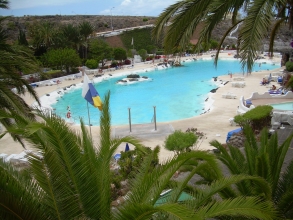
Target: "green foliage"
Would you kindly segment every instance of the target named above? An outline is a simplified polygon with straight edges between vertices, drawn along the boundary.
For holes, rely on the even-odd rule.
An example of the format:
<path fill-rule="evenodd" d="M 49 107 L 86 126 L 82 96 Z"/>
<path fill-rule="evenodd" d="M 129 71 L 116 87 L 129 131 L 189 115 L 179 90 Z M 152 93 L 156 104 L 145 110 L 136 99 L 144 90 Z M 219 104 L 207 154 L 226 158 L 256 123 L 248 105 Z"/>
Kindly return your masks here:
<path fill-rule="evenodd" d="M 52 67 L 52 68 L 64 70 L 62 69 L 65 69 L 68 75 L 71 67 L 75 67 L 81 65 L 81 63 L 80 59 L 78 55 L 74 49 L 70 49 L 66 48 L 64 49 L 54 49 L 50 50 L 45 54 L 42 57 L 42 59 L 44 66 Z"/>
<path fill-rule="evenodd" d="M 24 31 L 20 29 L 19 32 L 18 40 L 18 44 L 21 45 L 28 46 L 28 44 L 25 33 Z"/>
<path fill-rule="evenodd" d="M 64 74 L 65 73 L 60 70 L 49 70 L 51 71 L 47 71 L 46 74 L 48 77 L 49 78 L 55 78 L 60 77 L 64 75 Z"/>
<path fill-rule="evenodd" d="M 156 55 L 164 55 L 164 51 L 162 50 L 158 50 L 156 53 Z"/>
<path fill-rule="evenodd" d="M 210 46 L 213 50 L 214 49 L 218 48 L 219 44 L 216 40 L 211 39 L 210 42 Z"/>
<path fill-rule="evenodd" d="M 285 86 L 287 87 L 285 88 L 291 88 L 292 92 L 293 90 L 293 75 L 291 75 L 291 76 L 287 82 Z"/>
<path fill-rule="evenodd" d="M 173 151 L 177 154 L 182 153 L 180 152 L 185 152 L 189 151 L 191 147 L 195 144 L 198 138 L 193 132 L 183 132 L 179 130 L 176 130 L 173 134 L 169 135 L 165 140 L 165 145 L 164 147 L 168 150 Z"/>
<path fill-rule="evenodd" d="M 145 60 L 147 56 L 148 55 L 146 50 L 144 49 L 142 49 L 138 51 L 138 53 L 141 57 L 143 62 L 144 60 L 145 62 Z"/>
<path fill-rule="evenodd" d="M 143 18 L 143 22 L 147 22 L 149 20 L 147 18 Z"/>
<path fill-rule="evenodd" d="M 97 69 L 99 64 L 97 60 L 93 59 L 88 59 L 85 64 L 86 66 L 87 67 L 91 69 Z"/>
<path fill-rule="evenodd" d="M 148 45 L 146 48 L 147 52 L 150 54 L 155 54 L 157 50 L 157 47 L 154 45 Z"/>
<path fill-rule="evenodd" d="M 244 174 L 262 178 L 266 181 L 269 192 L 265 197 L 274 202 L 281 218 L 280 219 L 293 219 L 293 207 L 292 202 L 287 203 L 290 196 L 292 199 L 293 181 L 293 160 L 288 160 L 286 157 L 293 135 L 292 133 L 281 145 L 276 133 L 270 136 L 269 135 L 267 129 L 263 129 L 257 139 L 252 130 L 249 126 L 244 126 L 244 132 L 246 139 L 244 151 L 232 146 L 228 146 L 228 149 L 222 145 L 217 141 L 212 141 L 211 145 L 219 149 L 221 153 L 217 155 L 221 161 L 229 170 L 232 175 L 242 175 Z M 255 187 L 255 185 L 249 181 L 244 181 L 235 185 L 243 196 L 250 196 L 261 195 L 264 188 Z"/>
<path fill-rule="evenodd" d="M 105 61 L 111 59 L 113 56 L 113 48 L 112 48 L 107 44 L 105 40 L 99 39 L 94 39 L 89 41 L 89 52 L 90 50 L 89 56 L 93 59 L 95 59 L 101 61 L 103 66 L 105 65 Z"/>
<path fill-rule="evenodd" d="M 11 21 L 10 20 L 7 24 L 8 29 L 12 29 L 16 28 L 15 22 Z"/>
<path fill-rule="evenodd" d="M 82 38 L 81 36 L 79 27 L 75 25 L 71 24 L 68 24 L 61 26 L 59 31 L 61 32 L 61 36 L 59 37 L 64 41 L 60 43 L 66 47 L 69 47 L 78 51 L 82 43 Z"/>
<path fill-rule="evenodd" d="M 115 48 L 113 52 L 114 58 L 116 60 L 125 60 L 127 57 L 126 52 L 127 51 L 122 48 Z"/>
<path fill-rule="evenodd" d="M 259 131 L 266 127 L 269 127 L 271 122 L 271 112 L 273 109 L 273 107 L 269 105 L 262 105 L 254 108 L 247 112 L 242 115 L 238 115 L 234 117 L 234 121 L 238 124 L 243 128 L 244 126 L 248 124 L 254 131 Z"/>
<path fill-rule="evenodd" d="M 146 49 L 146 45 L 150 45 L 155 47 L 157 48 L 161 48 L 161 44 L 155 42 L 151 37 L 151 28 L 145 28 L 141 29 L 138 29 L 130 31 L 124 32 L 120 36 L 121 39 L 123 43 L 126 48 L 133 48 L 133 47 L 138 51 L 141 49 Z M 133 38 L 134 45 L 135 46 L 131 45 L 132 39 Z"/>
<path fill-rule="evenodd" d="M 285 67 L 286 65 L 286 70 L 290 72 L 292 72 L 293 70 L 293 62 L 292 61 L 288 61 L 287 63 L 286 61 Z"/>
<path fill-rule="evenodd" d="M 137 173 L 141 167 L 143 159 L 144 160 L 147 154 L 148 155 L 153 153 L 151 152 L 154 152 L 154 156 L 149 168 L 150 168 L 150 172 L 158 165 L 159 161 L 158 155 L 160 150 L 161 149 L 157 146 L 153 151 L 149 148 L 145 148 L 145 152 L 142 152 L 138 150 L 137 149 L 124 152 L 119 152 L 121 153 L 121 157 L 118 161 L 119 167 L 120 165 L 119 173 L 124 179 L 131 178 L 135 177 L 135 173 Z"/>

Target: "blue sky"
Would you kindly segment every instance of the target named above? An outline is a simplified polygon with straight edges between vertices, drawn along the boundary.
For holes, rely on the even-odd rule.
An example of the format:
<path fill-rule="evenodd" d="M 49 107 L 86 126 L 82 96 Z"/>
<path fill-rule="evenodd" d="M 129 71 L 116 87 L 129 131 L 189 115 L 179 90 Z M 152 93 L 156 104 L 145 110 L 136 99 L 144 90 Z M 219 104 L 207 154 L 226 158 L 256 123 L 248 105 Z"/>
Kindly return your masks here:
<path fill-rule="evenodd" d="M 166 8 L 170 5 L 175 3 L 179 0 L 10 0 L 10 10 L 0 9 L 0 15 L 11 15 L 15 16 L 32 15 L 54 15 L 58 14 L 65 15 L 112 15 L 120 15 L 127 16 L 125 15 L 136 16 L 157 16 Z"/>

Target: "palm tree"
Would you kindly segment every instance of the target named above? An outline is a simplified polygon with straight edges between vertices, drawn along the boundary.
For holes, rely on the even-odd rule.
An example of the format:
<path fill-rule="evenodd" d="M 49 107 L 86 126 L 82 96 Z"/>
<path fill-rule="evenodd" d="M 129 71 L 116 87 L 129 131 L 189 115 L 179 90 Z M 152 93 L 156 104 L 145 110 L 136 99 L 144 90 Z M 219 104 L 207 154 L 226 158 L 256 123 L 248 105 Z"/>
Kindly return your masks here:
<path fill-rule="evenodd" d="M 9 2 L 6 0 L 0 0 L 0 8 L 4 9 L 8 9 L 9 7 Z"/>
<path fill-rule="evenodd" d="M 153 36 L 158 39 L 163 32 L 165 34 L 164 45 L 167 52 L 171 52 L 176 48 L 180 46 L 184 49 L 188 44 L 193 33 L 200 23 L 204 23 L 200 35 L 197 45 L 198 46 L 205 42 L 209 42 L 213 30 L 228 14 L 232 14 L 231 24 L 227 29 L 220 42 L 216 58 L 217 61 L 220 48 L 224 40 L 231 31 L 239 24 L 241 24 L 238 37 L 238 48 L 243 68 L 247 67 L 247 71 L 251 72 L 254 62 L 258 55 L 257 51 L 262 49 L 262 39 L 267 38 L 268 30 L 271 29 L 269 52 L 273 52 L 273 44 L 277 31 L 282 23 L 289 20 L 291 29 L 292 13 L 293 2 L 289 0 L 280 1 L 252 0 L 254 1 L 246 0 L 233 1 L 231 0 L 224 1 L 218 0 L 192 0 L 188 1 L 180 1 L 170 6 L 164 10 L 156 21 L 153 31 Z M 245 8 L 246 14 L 244 18 L 238 19 L 239 10 Z"/>
<path fill-rule="evenodd" d="M 46 50 L 54 46 L 56 41 L 58 41 L 58 35 L 57 30 L 55 24 L 47 21 L 40 23 L 36 23 L 31 27 L 30 32 L 30 36 L 33 40 L 33 44 L 38 48 L 45 48 Z"/>
<path fill-rule="evenodd" d="M 282 219 L 293 219 L 293 205 L 292 201 L 293 191 L 293 160 L 289 163 L 287 167 L 284 167 L 284 160 L 293 137 L 292 133 L 278 148 L 278 140 L 277 133 L 268 138 L 268 133 L 265 129 L 262 132 L 258 143 L 252 131 L 249 127 L 245 127 L 244 131 L 247 141 L 245 145 L 244 151 L 232 146 L 227 149 L 223 147 L 218 141 L 212 141 L 211 145 L 217 148 L 221 152 L 218 157 L 229 170 L 232 175 L 240 175 L 242 174 L 260 177 L 266 180 L 271 189 L 271 198 L 277 208 L 278 211 L 281 215 Z M 246 181 L 236 185 L 243 196 L 251 196 L 259 194 L 259 190 L 253 189 L 253 183 Z"/>
<path fill-rule="evenodd" d="M 82 38 L 79 31 L 79 28 L 71 24 L 67 24 L 67 25 L 61 27 L 61 31 L 65 40 L 67 46 L 71 46 L 72 48 L 77 50 L 78 53 L 82 40 Z"/>
<path fill-rule="evenodd" d="M 199 151 L 181 154 L 155 169 L 150 165 L 156 152 L 146 155 L 136 176 L 130 180 L 131 186 L 127 201 L 120 207 L 116 209 L 111 209 L 110 168 L 110 161 L 117 147 L 123 142 L 131 143 L 143 152 L 145 148 L 134 138 L 130 137 L 116 138 L 112 139 L 110 133 L 109 92 L 104 99 L 100 123 L 100 142 L 96 148 L 87 130 L 82 121 L 80 135 L 73 130 L 61 119 L 53 115 L 48 115 L 44 113 L 38 113 L 41 122 L 31 122 L 15 114 L 19 125 L 8 130 L 11 132 L 24 135 L 26 139 L 34 146 L 38 153 L 29 153 L 30 168 L 26 171 L 18 172 L 0 159 L 0 215 L 2 219 L 128 219 L 147 219 L 154 218 L 157 213 L 161 213 L 181 219 L 205 219 L 217 216 L 242 216 L 261 219 L 276 219 L 276 213 L 271 203 L 256 197 L 237 197 L 226 200 L 216 201 L 213 196 L 224 191 L 231 191 L 230 186 L 244 180 L 250 180 L 263 189 L 267 189 L 265 181 L 258 177 L 236 176 L 220 179 L 204 189 L 193 190 L 195 198 L 183 204 L 178 204 L 177 200 L 181 192 L 186 187 L 188 180 L 178 184 L 170 182 L 171 177 L 182 165 L 194 163 L 193 173 L 209 168 L 219 175 L 221 175 L 214 156 L 208 153 Z M 165 204 L 157 206 L 155 204 L 163 189 L 173 187 L 173 194 Z M 12 117 L 12 115 L 0 110 L 1 117 Z M 269 195 L 270 191 L 263 190 L 263 198 Z"/>
<path fill-rule="evenodd" d="M 88 42 L 89 36 L 93 34 L 94 30 L 94 27 L 87 21 L 83 21 L 83 22 L 79 24 L 79 28 L 80 34 L 82 36 L 83 44 L 84 48 L 85 46 L 85 50 L 83 58 L 87 59 L 87 54 Z"/>
<path fill-rule="evenodd" d="M 29 85 L 28 81 L 22 78 L 21 75 L 22 71 L 25 73 L 38 70 L 38 66 L 36 61 L 31 53 L 28 48 L 17 45 L 11 45 L 7 44 L 7 37 L 4 30 L 1 25 L 2 18 L 0 21 L 0 109 L 4 111 L 9 112 L 12 114 L 19 114 L 24 117 L 35 118 L 31 113 L 30 107 L 25 103 L 20 95 L 25 95 L 23 94 L 28 93 L 39 103 L 38 97 L 34 89 Z M 15 120 L 4 118 L 0 118 L 0 122 L 7 128 L 12 124 L 13 124 Z M 14 136 L 12 137 L 16 140 L 21 141 L 20 136 Z"/>

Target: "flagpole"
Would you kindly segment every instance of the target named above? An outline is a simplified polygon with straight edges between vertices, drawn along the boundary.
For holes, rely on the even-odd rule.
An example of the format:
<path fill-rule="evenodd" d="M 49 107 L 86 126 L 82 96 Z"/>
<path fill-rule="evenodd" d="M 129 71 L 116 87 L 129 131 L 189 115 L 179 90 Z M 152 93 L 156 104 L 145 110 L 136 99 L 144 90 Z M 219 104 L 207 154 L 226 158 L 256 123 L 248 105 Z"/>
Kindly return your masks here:
<path fill-rule="evenodd" d="M 88 104 L 88 101 L 87 103 L 87 108 L 88 114 L 89 126 L 91 138 L 92 138 L 91 128 L 90 115 Z"/>

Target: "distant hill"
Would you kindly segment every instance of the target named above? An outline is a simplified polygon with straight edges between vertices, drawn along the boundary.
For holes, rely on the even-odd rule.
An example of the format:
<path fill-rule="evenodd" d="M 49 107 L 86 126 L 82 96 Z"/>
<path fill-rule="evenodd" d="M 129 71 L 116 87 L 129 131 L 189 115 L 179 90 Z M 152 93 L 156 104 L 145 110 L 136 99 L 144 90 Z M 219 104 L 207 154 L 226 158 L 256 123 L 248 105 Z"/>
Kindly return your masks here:
<path fill-rule="evenodd" d="M 46 21 L 55 22 L 61 24 L 69 24 L 67 23 L 77 24 L 85 20 L 90 22 L 94 27 L 96 32 L 102 32 L 111 30 L 111 22 L 114 29 L 120 29 L 124 28 L 140 26 L 148 24 L 154 24 L 157 17 L 141 16 L 118 16 L 86 15 L 53 15 L 51 16 L 34 16 L 12 17 L 8 18 L 4 23 L 4 27 L 5 27 L 11 41 L 15 41 L 18 36 L 18 32 L 19 28 L 25 30 L 29 24 L 40 21 Z M 282 51 L 291 52 L 290 43 L 293 37 L 292 31 L 289 30 L 288 26 L 282 26 L 278 35 L 275 42 L 275 51 Z M 224 20 L 213 30 L 212 35 L 213 39 L 219 40 L 224 33 L 226 27 L 230 25 L 231 20 Z M 105 40 L 113 47 L 120 47 L 125 48 L 119 35 L 118 36 L 110 37 Z M 202 27 L 198 27 L 195 32 L 192 38 L 192 42 L 196 42 Z M 236 39 L 229 38 L 225 40 L 224 44 L 228 45 L 237 44 Z M 264 50 L 268 50 L 268 37 L 263 42 Z M 234 37 L 237 36 L 237 30 L 233 35 Z"/>

